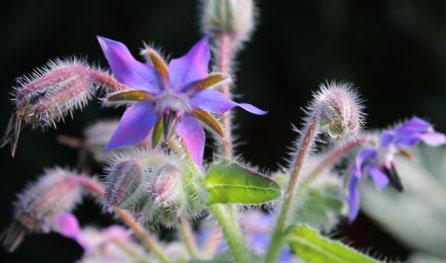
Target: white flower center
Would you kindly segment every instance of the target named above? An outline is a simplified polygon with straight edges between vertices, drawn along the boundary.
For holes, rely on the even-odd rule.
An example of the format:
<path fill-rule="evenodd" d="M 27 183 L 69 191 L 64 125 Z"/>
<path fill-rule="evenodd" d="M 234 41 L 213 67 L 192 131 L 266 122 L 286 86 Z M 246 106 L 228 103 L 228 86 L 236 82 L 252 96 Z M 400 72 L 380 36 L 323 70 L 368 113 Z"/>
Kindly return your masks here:
<path fill-rule="evenodd" d="M 155 112 L 160 116 L 171 112 L 175 112 L 177 117 L 183 116 L 185 112 L 192 110 L 189 104 L 189 99 L 187 95 L 180 92 L 177 92 L 169 89 L 164 91 L 157 96 L 155 100 Z"/>

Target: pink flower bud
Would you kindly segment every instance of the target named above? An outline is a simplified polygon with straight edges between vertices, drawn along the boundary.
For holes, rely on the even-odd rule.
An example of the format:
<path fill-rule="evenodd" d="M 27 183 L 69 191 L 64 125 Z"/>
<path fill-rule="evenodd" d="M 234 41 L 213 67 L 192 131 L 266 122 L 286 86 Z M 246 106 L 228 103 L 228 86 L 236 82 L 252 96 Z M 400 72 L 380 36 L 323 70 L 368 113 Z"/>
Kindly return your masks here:
<path fill-rule="evenodd" d="M 67 115 L 72 115 L 75 109 L 80 109 L 86 105 L 88 101 L 94 94 L 96 90 L 96 86 L 100 85 L 116 91 L 124 86 L 106 73 L 91 68 L 85 64 L 76 60 L 70 61 L 64 61 L 58 60 L 49 63 L 45 68 L 35 70 L 31 76 L 20 78 L 14 94 L 15 110 L 11 117 L 4 137 L 1 146 L 11 143 L 11 147 L 12 155 L 14 155 L 20 132 L 23 127 L 30 125 L 35 128 L 39 127 L 44 128 L 54 126 Z"/>
<path fill-rule="evenodd" d="M 151 178 L 150 187 L 151 196 L 156 204 L 162 206 L 167 206 L 171 205 L 179 200 L 181 194 L 183 195 L 181 178 L 182 176 L 179 169 L 173 165 L 167 164 L 160 168 L 156 174 Z"/>
<path fill-rule="evenodd" d="M 359 134 L 362 122 L 362 107 L 360 104 L 357 94 L 354 92 L 349 84 L 343 83 L 327 82 L 326 84 L 322 84 L 319 91 L 315 96 L 315 100 L 312 106 L 319 112 L 320 124 L 321 129 L 327 133 L 331 138 L 339 140 L 345 137 L 354 136 Z"/>
<path fill-rule="evenodd" d="M 19 195 L 15 204 L 14 217 L 15 221 L 6 231 L 3 235 L 4 246 L 10 251 L 13 251 L 22 241 L 26 233 L 33 232 L 48 232 L 53 229 L 53 225 L 60 214 L 64 213 L 71 210 L 77 204 L 81 197 L 82 191 L 82 186 L 77 175 L 63 169 L 57 168 L 48 171 L 36 182 L 30 185 Z"/>

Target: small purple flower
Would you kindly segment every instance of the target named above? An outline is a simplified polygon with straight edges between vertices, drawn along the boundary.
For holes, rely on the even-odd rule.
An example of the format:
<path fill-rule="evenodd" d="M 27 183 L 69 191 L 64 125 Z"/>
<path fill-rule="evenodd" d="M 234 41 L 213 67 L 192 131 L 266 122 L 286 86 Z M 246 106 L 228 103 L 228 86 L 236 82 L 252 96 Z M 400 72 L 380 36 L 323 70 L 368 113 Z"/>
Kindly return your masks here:
<path fill-rule="evenodd" d="M 349 182 L 349 193 L 348 197 L 349 211 L 349 222 L 353 222 L 358 215 L 360 203 L 360 197 L 358 185 L 359 180 L 363 174 L 372 178 L 377 189 L 380 190 L 387 186 L 389 183 L 399 191 L 403 191 L 403 186 L 397 173 L 395 155 L 407 152 L 408 149 L 413 147 L 422 141 L 428 145 L 435 147 L 446 143 L 446 136 L 440 132 L 435 132 L 431 124 L 414 116 L 412 119 L 392 130 L 387 130 L 381 133 L 379 147 L 364 149 L 357 155 L 353 169 L 353 173 Z"/>
<path fill-rule="evenodd" d="M 212 114 L 220 115 L 237 106 L 255 114 L 261 115 L 265 112 L 249 104 L 235 102 L 227 98 L 221 93 L 211 89 L 228 81 L 229 77 L 223 74 L 208 72 L 210 53 L 207 36 L 192 47 L 186 55 L 172 60 L 167 64 L 164 60 L 154 49 L 146 48 L 142 54 L 148 58 L 149 63 L 141 63 L 134 58 L 124 44 L 102 37 L 98 37 L 99 42 L 117 80 L 126 85 L 128 89 L 110 94 L 107 98 L 108 102 L 120 101 L 137 102 L 126 109 L 118 127 L 105 147 L 105 151 L 110 151 L 117 148 L 140 143 L 152 130 L 152 146 L 155 147 L 163 134 L 166 141 L 174 132 L 181 137 L 194 161 L 200 166 L 202 161 L 205 139 L 205 134 L 200 121 L 223 137 L 223 131 L 219 123 Z"/>

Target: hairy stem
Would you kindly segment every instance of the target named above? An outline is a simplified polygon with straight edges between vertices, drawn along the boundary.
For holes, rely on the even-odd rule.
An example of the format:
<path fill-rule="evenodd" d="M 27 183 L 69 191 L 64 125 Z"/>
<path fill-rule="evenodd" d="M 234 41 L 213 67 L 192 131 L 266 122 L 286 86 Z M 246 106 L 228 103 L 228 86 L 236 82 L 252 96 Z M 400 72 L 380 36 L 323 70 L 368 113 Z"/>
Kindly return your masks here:
<path fill-rule="evenodd" d="M 132 214 L 126 210 L 118 208 L 116 207 L 115 212 L 120 218 L 133 232 L 138 238 L 161 262 L 166 263 L 171 262 L 168 257 L 164 252 L 155 239 L 153 239 L 145 229 L 139 224 L 136 221 Z"/>
<path fill-rule="evenodd" d="M 233 55 L 232 40 L 231 36 L 227 33 L 221 33 L 217 39 L 216 38 L 217 44 L 217 64 L 218 70 L 229 75 L 232 73 L 232 63 Z M 232 122 L 232 118 L 231 111 L 227 111 L 221 118 L 221 121 L 224 133 L 224 137 L 221 144 L 221 153 L 223 157 L 228 159 L 232 158 L 233 154 Z M 230 84 L 225 84 L 219 89 L 228 99 L 232 99 L 231 88 Z"/>
<path fill-rule="evenodd" d="M 142 242 L 145 247 L 157 257 L 160 262 L 167 263 L 171 262 L 158 243 L 140 224 L 138 224 L 132 214 L 126 210 L 118 208 L 115 208 L 114 211 L 117 216 L 129 227 L 138 239 Z M 95 181 L 90 178 L 86 177 L 79 177 L 80 183 L 87 189 L 93 193 L 97 194 L 102 199 L 104 195 L 104 190 L 102 186 Z"/>
<path fill-rule="evenodd" d="M 190 223 L 185 219 L 181 217 L 180 222 L 179 229 L 189 254 L 192 259 L 198 259 L 199 257 L 199 252 L 196 243 L 195 237 L 191 228 L 191 227 Z"/>
<path fill-rule="evenodd" d="M 270 241 L 266 257 L 266 263 L 273 263 L 277 261 L 283 243 L 283 239 L 290 207 L 298 185 L 298 180 L 301 174 L 302 167 L 306 157 L 310 150 L 316 136 L 319 125 L 319 118 L 317 114 L 313 114 L 308 121 L 308 122 L 300 140 L 299 146 L 295 160 L 293 164 L 290 180 L 284 198 L 280 214 L 277 220 L 271 241 Z"/>
<path fill-rule="evenodd" d="M 112 91 L 117 91 L 125 89 L 129 89 L 125 85 L 119 82 L 112 76 L 101 71 L 97 70 L 90 69 L 89 72 L 91 78 L 93 78 L 96 83 Z"/>
<path fill-rule="evenodd" d="M 242 235 L 241 230 L 238 223 L 236 215 L 232 213 L 232 210 L 230 206 L 219 204 L 215 204 L 208 207 L 212 215 L 221 227 L 230 249 L 234 258 L 235 262 L 240 263 L 249 262 L 247 261 L 246 252 L 247 252 Z"/>
<path fill-rule="evenodd" d="M 136 261 L 134 262 L 143 263 L 153 263 L 152 261 L 144 257 L 139 251 L 134 248 L 130 246 L 124 242 L 122 240 L 113 238 L 112 241 L 128 255 L 134 259 Z"/>
<path fill-rule="evenodd" d="M 315 179 L 326 169 L 330 167 L 340 160 L 343 156 L 353 149 L 359 146 L 368 141 L 367 136 L 362 136 L 360 137 L 349 141 L 343 145 L 329 152 L 324 158 L 308 175 L 302 182 L 302 188 L 305 188 L 307 186 Z"/>

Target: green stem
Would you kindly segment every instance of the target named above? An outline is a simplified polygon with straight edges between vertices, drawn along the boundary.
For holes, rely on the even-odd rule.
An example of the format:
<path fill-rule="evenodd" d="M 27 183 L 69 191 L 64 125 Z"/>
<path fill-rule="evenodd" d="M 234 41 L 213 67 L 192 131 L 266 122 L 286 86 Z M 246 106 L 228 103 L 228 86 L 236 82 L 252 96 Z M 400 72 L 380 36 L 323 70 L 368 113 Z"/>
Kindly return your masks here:
<path fill-rule="evenodd" d="M 310 150 L 316 136 L 319 125 L 319 120 L 318 116 L 314 115 L 310 117 L 310 118 L 306 128 L 300 141 L 299 148 L 294 162 L 288 187 L 284 197 L 284 201 L 275 227 L 271 241 L 270 241 L 266 257 L 266 263 L 274 263 L 276 262 L 283 244 L 283 238 L 285 233 L 287 220 L 293 198 L 294 194 L 295 194 L 304 161 Z"/>
<path fill-rule="evenodd" d="M 248 262 L 246 255 L 246 251 L 247 252 L 239 225 L 237 219 L 233 213 L 231 213 L 231 207 L 226 205 L 215 204 L 208 207 L 212 215 L 220 225 L 227 241 L 230 249 L 233 255 L 235 262 L 240 263 Z"/>
<path fill-rule="evenodd" d="M 180 220 L 179 229 L 189 254 L 192 259 L 198 259 L 199 257 L 199 253 L 198 249 L 196 245 L 196 241 L 191 228 L 190 224 L 186 219 L 182 218 Z"/>

